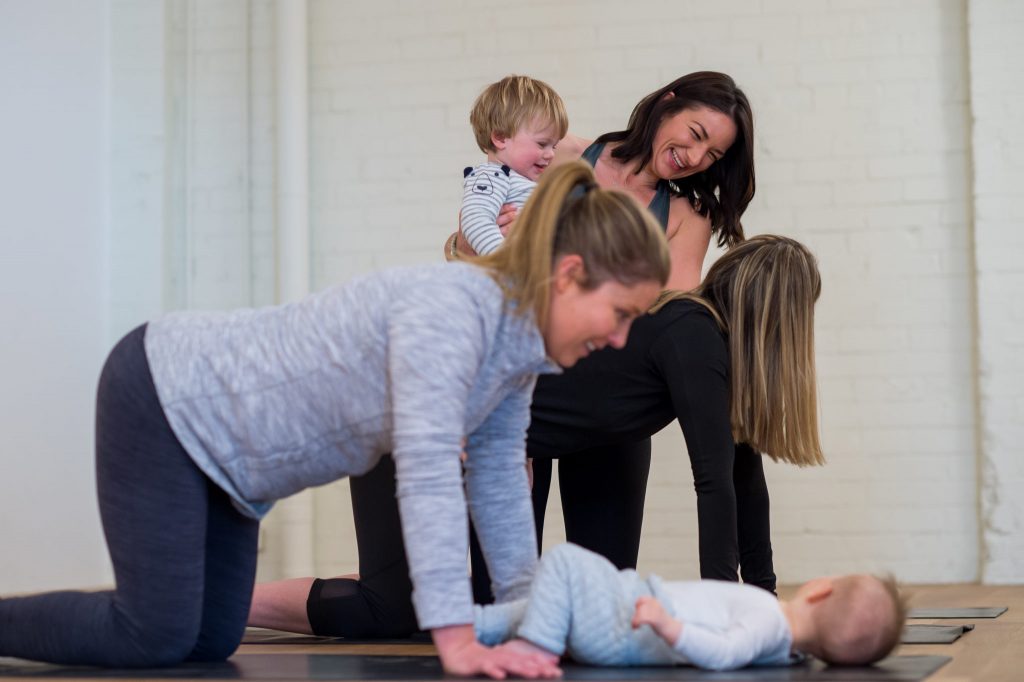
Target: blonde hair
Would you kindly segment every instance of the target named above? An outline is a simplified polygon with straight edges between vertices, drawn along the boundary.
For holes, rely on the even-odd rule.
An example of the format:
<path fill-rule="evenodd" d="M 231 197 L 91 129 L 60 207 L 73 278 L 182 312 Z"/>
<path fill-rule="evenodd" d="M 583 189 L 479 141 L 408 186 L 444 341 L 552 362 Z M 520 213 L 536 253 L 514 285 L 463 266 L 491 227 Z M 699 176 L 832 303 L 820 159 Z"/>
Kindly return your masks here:
<path fill-rule="evenodd" d="M 681 298 L 694 300 L 707 308 L 728 336 L 731 364 L 731 422 L 735 441 L 749 444 L 772 458 L 802 466 L 824 464 L 818 433 L 813 312 L 822 285 L 815 258 L 803 245 L 793 239 L 772 235 L 759 235 L 731 247 L 710 269 L 703 282 L 690 293 L 665 291 L 651 310 L 655 311 L 671 300 Z"/>
<path fill-rule="evenodd" d="M 844 576 L 833 579 L 832 593 L 818 604 L 814 612 L 814 618 L 819 634 L 819 654 L 822 660 L 833 664 L 865 665 L 878 661 L 890 654 L 899 643 L 907 614 L 906 600 L 901 594 L 892 576 L 881 577 L 862 574 Z"/>
<path fill-rule="evenodd" d="M 564 138 L 568 128 L 568 119 L 562 99 L 547 83 L 525 76 L 510 75 L 488 86 L 476 99 L 470 113 L 470 122 L 479 148 L 485 153 L 496 151 L 491 135 L 497 134 L 506 137 L 512 137 L 525 125 L 536 119 L 554 126 L 557 131 L 557 139 Z"/>
<path fill-rule="evenodd" d="M 592 290 L 610 279 L 628 286 L 642 282 L 654 281 L 663 286 L 670 272 L 670 261 L 667 242 L 661 228 L 645 208 L 624 192 L 598 188 L 592 168 L 584 162 L 574 161 L 546 171 L 518 217 L 515 226 L 503 246 L 490 254 L 468 260 L 490 270 L 508 298 L 514 301 L 522 314 L 532 311 L 539 326 L 543 329 L 547 324 L 551 280 L 556 261 L 563 256 L 575 253 L 582 258 L 585 271 L 580 286 Z"/>

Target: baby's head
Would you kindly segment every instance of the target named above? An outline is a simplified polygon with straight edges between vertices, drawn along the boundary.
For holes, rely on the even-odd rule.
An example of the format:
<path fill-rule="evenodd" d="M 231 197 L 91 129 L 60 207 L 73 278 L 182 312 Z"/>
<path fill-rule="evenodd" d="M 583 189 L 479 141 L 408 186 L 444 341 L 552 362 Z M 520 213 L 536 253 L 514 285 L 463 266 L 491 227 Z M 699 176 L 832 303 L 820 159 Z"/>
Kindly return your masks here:
<path fill-rule="evenodd" d="M 906 617 L 906 606 L 893 579 L 862 574 L 831 577 L 831 594 L 814 604 L 813 616 L 819 636 L 817 656 L 828 663 L 845 665 L 870 664 L 887 656 L 899 643 Z"/>
<path fill-rule="evenodd" d="M 553 158 L 555 145 L 566 135 L 568 124 L 564 105 L 558 94 L 546 83 L 529 77 L 512 75 L 504 78 L 486 88 L 476 100 L 470 114 L 470 120 L 478 146 L 484 152 L 518 173 L 536 181 Z"/>

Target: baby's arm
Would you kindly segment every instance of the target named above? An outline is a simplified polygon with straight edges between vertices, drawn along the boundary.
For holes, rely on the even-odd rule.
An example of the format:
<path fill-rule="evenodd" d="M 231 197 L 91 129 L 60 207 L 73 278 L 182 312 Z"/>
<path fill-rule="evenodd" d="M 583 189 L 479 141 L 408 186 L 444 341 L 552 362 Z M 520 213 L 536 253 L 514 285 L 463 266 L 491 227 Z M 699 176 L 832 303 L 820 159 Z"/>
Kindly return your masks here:
<path fill-rule="evenodd" d="M 689 663 L 699 667 L 714 670 L 729 670 L 742 667 L 750 663 L 756 656 L 756 638 L 748 628 L 738 625 L 723 633 L 690 624 L 684 627 L 683 623 L 669 615 L 659 601 L 652 597 L 645 596 L 638 599 L 632 623 L 634 628 L 647 624 Z"/>
<path fill-rule="evenodd" d="M 450 261 L 460 257 L 472 257 L 478 255 L 465 238 L 461 238 L 461 210 L 460 212 L 459 229 L 450 235 L 445 243 L 444 250 L 445 260 Z M 502 205 L 496 220 L 497 225 L 502 235 L 506 238 L 518 214 L 518 209 L 515 205 L 506 203 Z"/>
<path fill-rule="evenodd" d="M 472 169 L 467 169 L 464 185 L 464 193 L 460 217 L 462 234 L 477 254 L 484 255 L 496 250 L 504 241 L 503 234 L 497 223 L 499 213 L 508 196 L 511 183 L 507 167 L 490 164 L 485 164 Z"/>
<path fill-rule="evenodd" d="M 680 635 L 683 627 L 682 623 L 669 615 L 662 605 L 656 598 L 649 596 L 643 596 L 637 599 L 632 625 L 635 630 L 645 624 L 651 626 L 654 631 L 671 646 L 674 646 Z"/>

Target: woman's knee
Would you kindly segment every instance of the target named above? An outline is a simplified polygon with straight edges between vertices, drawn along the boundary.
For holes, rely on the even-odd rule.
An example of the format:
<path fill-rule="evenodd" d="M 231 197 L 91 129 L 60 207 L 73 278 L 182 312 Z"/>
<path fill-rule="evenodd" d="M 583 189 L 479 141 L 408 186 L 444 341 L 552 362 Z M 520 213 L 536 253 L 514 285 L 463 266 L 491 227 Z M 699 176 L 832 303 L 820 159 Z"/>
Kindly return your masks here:
<path fill-rule="evenodd" d="M 309 621 L 314 634 L 324 636 L 365 637 L 406 637 L 418 631 L 410 596 L 406 593 L 374 589 L 364 582 L 350 579 L 336 578 L 328 580 L 317 579 L 312 586 L 307 604 Z"/>
<path fill-rule="evenodd" d="M 234 654 L 241 642 L 244 631 L 243 627 L 228 633 L 217 633 L 211 636 L 200 636 L 199 640 L 187 656 L 186 660 L 197 662 L 215 662 L 224 661 Z"/>
<path fill-rule="evenodd" d="M 199 633 L 198 623 L 195 627 L 155 628 L 148 628 L 124 637 L 122 646 L 119 651 L 113 654 L 108 665 L 115 667 L 135 668 L 148 667 L 164 667 L 178 664 L 186 661 L 196 645 Z"/>

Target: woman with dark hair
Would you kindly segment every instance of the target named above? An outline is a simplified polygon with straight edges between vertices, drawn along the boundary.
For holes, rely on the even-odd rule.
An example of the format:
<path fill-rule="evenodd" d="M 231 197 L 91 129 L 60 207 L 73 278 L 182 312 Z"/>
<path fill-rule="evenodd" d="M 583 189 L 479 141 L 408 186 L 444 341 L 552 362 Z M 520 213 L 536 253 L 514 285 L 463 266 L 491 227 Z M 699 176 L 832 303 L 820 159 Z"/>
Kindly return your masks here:
<path fill-rule="evenodd" d="M 767 491 L 760 453 L 801 466 L 823 463 L 817 429 L 812 310 L 821 290 L 815 258 L 804 246 L 788 238 L 762 235 L 733 246 L 711 268 L 704 282 L 691 293 L 665 291 L 650 315 L 638 319 L 623 350 L 596 352 L 562 375 L 543 378 L 534 392 L 526 452 L 534 460 L 534 513 L 540 531 L 553 458 L 558 458 L 567 540 L 608 557 L 619 568 L 636 567 L 650 453 L 648 437 L 678 418 L 686 440 L 697 492 L 701 577 L 746 582 L 774 592 Z M 366 476 L 351 481 L 360 560 L 360 576 L 324 580 L 305 578 L 258 585 L 249 624 L 316 634 L 361 637 L 408 635 L 416 630 L 410 599 L 411 585 L 398 530 L 393 469 L 386 460 Z M 477 601 L 487 601 L 485 563 L 474 556 L 473 578 Z"/>
<path fill-rule="evenodd" d="M 554 164 L 582 157 L 594 167 L 599 186 L 624 190 L 650 209 L 666 231 L 672 259 L 672 274 L 667 288 L 685 291 L 696 287 L 712 234 L 716 234 L 718 246 L 731 246 L 744 238 L 740 219 L 755 193 L 753 154 L 753 114 L 746 96 L 729 75 L 716 72 L 690 73 L 647 95 L 636 105 L 624 130 L 602 134 L 593 143 L 570 134 L 558 143 Z M 473 254 L 467 243 L 456 233 L 449 238 L 445 253 Z M 498 221 L 505 226 L 515 217 L 511 206 Z"/>

